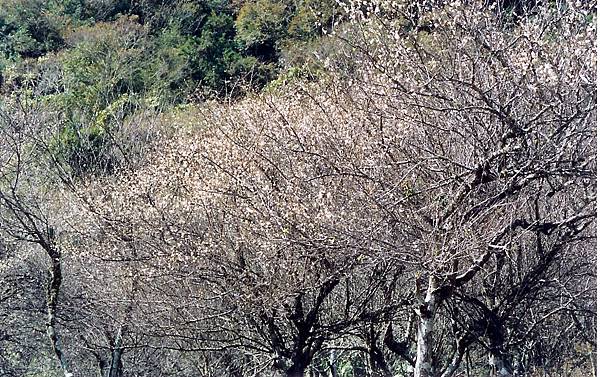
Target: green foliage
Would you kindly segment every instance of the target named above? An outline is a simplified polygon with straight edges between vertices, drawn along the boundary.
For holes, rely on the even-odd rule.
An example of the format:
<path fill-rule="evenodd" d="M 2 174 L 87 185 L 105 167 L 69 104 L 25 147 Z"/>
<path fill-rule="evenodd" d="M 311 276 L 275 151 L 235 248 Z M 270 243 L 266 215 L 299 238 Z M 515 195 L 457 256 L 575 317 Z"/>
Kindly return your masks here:
<path fill-rule="evenodd" d="M 322 34 L 322 30 L 329 30 L 340 11 L 337 6 L 337 2 L 333 0 L 304 0 L 299 4 L 295 13 L 288 26 L 288 35 L 294 39 L 303 40 L 311 39 L 318 35 Z"/>
<path fill-rule="evenodd" d="M 117 23 L 98 23 L 90 27 L 81 27 L 73 33 L 73 47 L 63 53 L 60 59 L 62 64 L 63 74 L 63 92 L 57 98 L 57 103 L 62 110 L 72 115 L 77 114 L 83 118 L 78 120 L 84 122 L 89 121 L 118 98 L 127 93 L 140 93 L 146 88 L 142 72 L 146 63 L 144 59 L 144 29 L 131 18 L 121 17 Z"/>
<path fill-rule="evenodd" d="M 80 123 L 76 117 L 70 118 L 56 137 L 50 143 L 50 150 L 56 160 L 67 165 L 75 176 L 90 173 L 104 173 L 111 172 L 115 164 L 114 159 L 110 152 L 114 142 L 111 133 L 124 119 L 125 115 L 132 110 L 128 109 L 134 101 L 129 94 L 124 94 L 108 106 L 97 113 L 94 119 L 87 123 Z"/>
<path fill-rule="evenodd" d="M 213 10 L 206 18 L 205 22 L 199 34 L 194 40 L 194 49 L 192 59 L 192 78 L 199 81 L 205 86 L 212 89 L 216 89 L 223 86 L 228 77 L 227 76 L 228 65 L 240 57 L 233 39 L 235 33 L 233 19 L 231 15 L 224 13 L 218 14 Z"/>
<path fill-rule="evenodd" d="M 136 22 L 136 18 L 122 16 L 116 22 L 108 23 L 100 22 L 90 26 L 79 27 L 66 39 L 73 47 L 64 51 L 58 56 L 62 72 L 62 91 L 48 99 L 49 103 L 62 111 L 66 124 L 58 136 L 52 142 L 52 152 L 57 159 L 64 162 L 71 168 L 74 175 L 110 171 L 113 166 L 113 161 L 108 152 L 113 141 L 108 136 L 110 131 L 119 125 L 121 121 L 137 107 L 140 99 L 146 93 L 154 91 L 160 94 L 160 88 L 149 85 L 149 70 L 162 71 L 156 65 L 156 60 L 169 54 L 162 54 L 154 59 L 148 59 L 152 46 L 147 49 L 146 33 L 143 27 Z M 159 79 L 155 83 L 162 85 L 166 82 Z"/>
<path fill-rule="evenodd" d="M 246 50 L 255 55 L 267 59 L 274 59 L 278 57 L 277 52 L 283 47 L 283 43 L 287 41 L 305 41 L 321 35 L 323 30 L 329 29 L 339 12 L 337 2 L 333 0 L 303 0 L 299 1 L 255 0 L 246 2 L 240 10 L 236 21 L 237 33 L 237 38 L 242 44 Z"/>
<path fill-rule="evenodd" d="M 192 37 L 181 34 L 175 27 L 164 30 L 158 35 L 147 43 L 147 47 L 141 55 L 140 70 L 140 78 L 143 84 L 142 90 L 145 96 L 154 98 L 161 105 L 177 103 L 191 90 L 192 84 L 190 79 L 191 71 L 191 62 L 193 58 L 194 42 Z"/>
<path fill-rule="evenodd" d="M 273 60 L 276 56 L 277 46 L 277 42 L 287 37 L 287 27 L 293 11 L 292 7 L 285 2 L 276 0 L 258 0 L 246 2 L 240 10 L 236 22 L 237 34 L 237 38 L 245 49 L 254 55 L 267 60 Z"/>
<path fill-rule="evenodd" d="M 50 143 L 50 151 L 55 159 L 69 167 L 74 176 L 79 176 L 89 173 L 110 172 L 113 167 L 113 162 L 108 152 L 110 147 L 110 139 L 105 129 L 99 125 L 95 125 L 88 127 L 82 127 L 74 123 L 69 123 Z"/>
<path fill-rule="evenodd" d="M 63 15 L 69 17 L 71 21 L 77 24 L 82 23 L 91 23 L 105 21 L 112 21 L 116 19 L 121 15 L 130 14 L 132 4 L 132 0 L 57 0 L 49 2 L 53 12 L 59 15 Z"/>
<path fill-rule="evenodd" d="M 303 66 L 293 66 L 280 73 L 277 79 L 273 80 L 267 85 L 266 90 L 270 91 L 274 91 L 282 88 L 285 90 L 286 86 L 293 82 L 300 81 L 312 81 L 318 76 L 319 72 L 318 70 L 312 70 L 308 64 Z"/>
<path fill-rule="evenodd" d="M 229 86 L 235 85 L 241 83 L 246 83 L 255 89 L 263 87 L 276 77 L 280 67 L 275 63 L 261 61 L 257 58 L 252 56 L 245 56 L 238 54 L 228 59 L 228 74 L 232 79 Z"/>
<path fill-rule="evenodd" d="M 42 89 L 42 93 L 61 92 L 51 100 L 67 113 L 90 114 L 90 119 L 124 93 L 134 93 L 149 97 L 161 104 L 179 103 L 190 94 L 213 95 L 237 94 L 244 93 L 239 88 L 260 88 L 277 77 L 283 52 L 292 49 L 298 52 L 304 48 L 304 43 L 319 35 L 323 27 L 333 20 L 337 11 L 335 1 L 305 0 L 301 1 L 255 0 L 235 3 L 227 0 L 178 0 L 166 2 L 162 0 L 54 0 L 0 0 L 0 79 L 15 64 L 54 52 L 62 75 L 52 90 Z M 20 85 L 16 81 L 10 90 L 19 89 Z M 88 119 L 77 119 L 85 123 Z"/>
<path fill-rule="evenodd" d="M 315 62 L 313 53 L 315 49 L 314 43 L 320 44 L 323 31 L 329 29 L 339 13 L 336 2 L 332 0 L 319 1 L 315 0 L 287 1 L 265 0 L 245 1 L 239 12 L 236 21 L 236 39 L 245 53 L 256 58 L 255 67 L 259 67 L 259 71 L 267 73 L 260 76 L 259 83 L 265 84 L 277 78 L 277 82 L 270 86 L 271 89 L 292 78 L 290 75 L 302 73 L 303 78 L 311 78 L 319 69 L 320 63 Z M 293 68 L 279 76 L 277 67 Z M 261 62 L 265 64 L 270 64 L 269 68 L 259 66 Z"/>
<path fill-rule="evenodd" d="M 6 58 L 14 59 L 23 58 L 38 57 L 50 51 L 56 50 L 64 44 L 59 30 L 60 26 L 49 11 L 48 2 L 44 0 L 2 0 L 0 3 L 0 53 Z"/>

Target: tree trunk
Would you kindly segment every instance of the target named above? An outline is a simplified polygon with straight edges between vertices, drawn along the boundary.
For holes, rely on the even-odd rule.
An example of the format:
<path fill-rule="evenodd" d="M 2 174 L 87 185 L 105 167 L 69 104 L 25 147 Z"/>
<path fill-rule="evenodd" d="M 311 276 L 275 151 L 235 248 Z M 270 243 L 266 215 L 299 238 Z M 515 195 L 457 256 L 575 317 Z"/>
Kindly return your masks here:
<path fill-rule="evenodd" d="M 490 376 L 493 377 L 499 376 L 504 377 L 513 375 L 513 372 L 511 364 L 507 359 L 506 354 L 504 351 L 504 338 L 501 323 L 495 315 L 495 313 L 491 313 L 488 328 L 485 330 L 488 332 L 488 336 L 490 340 L 489 362 L 490 368 Z"/>
<path fill-rule="evenodd" d="M 490 377 L 494 377 L 499 376 L 504 377 L 508 377 L 513 375 L 511 365 L 501 353 L 492 351 L 489 358 L 489 362 L 491 369 Z"/>
<path fill-rule="evenodd" d="M 330 370 L 329 377 L 338 377 L 337 370 L 337 356 L 335 350 L 330 350 L 329 355 L 329 368 Z"/>
<path fill-rule="evenodd" d="M 47 245 L 46 250 L 51 260 L 51 266 L 49 270 L 49 279 L 46 288 L 47 301 L 46 306 L 47 314 L 46 331 L 51 344 L 51 347 L 59 363 L 65 377 L 71 377 L 72 373 L 68 372 L 67 364 L 60 337 L 56 328 L 56 314 L 58 303 L 58 298 L 62 282 L 62 276 L 61 257 L 60 252 L 53 247 Z"/>
<path fill-rule="evenodd" d="M 111 356 L 111 362 L 108 377 L 121 377 L 123 369 L 122 356 L 123 352 L 122 345 L 123 327 L 120 327 L 118 331 L 114 341 L 113 348 Z"/>
<path fill-rule="evenodd" d="M 369 359 L 370 375 L 373 377 L 392 377 L 393 375 L 387 366 L 383 355 L 379 349 L 374 350 L 370 350 L 369 355 Z"/>
<path fill-rule="evenodd" d="M 414 370 L 414 377 L 435 377 L 435 373 L 433 363 L 433 329 L 436 311 L 439 303 L 439 296 L 436 292 L 437 284 L 435 277 L 430 277 L 427 292 L 425 299 L 418 308 L 417 343 L 417 352 Z"/>
<path fill-rule="evenodd" d="M 370 320 L 368 332 L 366 335 L 366 347 L 368 359 L 368 365 L 367 376 L 372 377 L 391 377 L 392 375 L 387 366 L 383 353 L 378 344 L 379 339 L 381 335 L 381 330 L 377 329 L 373 320 Z"/>
<path fill-rule="evenodd" d="M 121 377 L 123 374 L 123 362 L 122 357 L 124 352 L 123 339 L 128 330 L 128 323 L 130 322 L 138 286 L 137 276 L 133 276 L 131 292 L 130 293 L 129 302 L 125 309 L 124 316 L 122 323 L 118 329 L 112 344 L 110 367 L 108 377 Z"/>
<path fill-rule="evenodd" d="M 384 355 L 382 351 L 377 344 L 377 334 L 372 334 L 368 348 L 369 376 L 376 377 L 392 377 L 393 375 L 389 369 L 386 362 Z"/>

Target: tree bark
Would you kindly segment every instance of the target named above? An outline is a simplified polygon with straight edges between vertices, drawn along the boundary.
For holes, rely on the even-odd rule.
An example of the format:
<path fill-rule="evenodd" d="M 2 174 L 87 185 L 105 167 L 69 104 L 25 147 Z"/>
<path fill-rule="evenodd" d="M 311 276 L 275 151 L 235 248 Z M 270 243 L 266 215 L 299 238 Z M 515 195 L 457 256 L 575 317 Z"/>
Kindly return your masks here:
<path fill-rule="evenodd" d="M 437 280 L 432 276 L 430 276 L 426 297 L 420 305 L 417 312 L 418 316 L 417 335 L 417 352 L 414 370 L 414 377 L 435 377 L 435 373 L 433 363 L 433 330 L 436 312 L 440 298 L 436 291 L 437 287 Z"/>
<path fill-rule="evenodd" d="M 330 350 L 329 355 L 329 368 L 330 370 L 329 377 L 338 377 L 337 370 L 337 356 L 335 350 Z"/>
<path fill-rule="evenodd" d="M 376 377 L 392 377 L 393 375 L 387 366 L 385 359 L 381 350 L 377 348 L 378 349 L 373 349 L 369 350 L 369 364 L 371 376 Z"/>
<path fill-rule="evenodd" d="M 367 341 L 367 345 L 369 368 L 368 375 L 374 377 L 392 377 L 392 373 L 390 371 L 388 367 L 383 353 L 381 349 L 378 344 L 381 333 L 379 330 L 375 330 L 375 325 L 372 321 L 369 326 L 369 331 Z"/>
<path fill-rule="evenodd" d="M 123 352 L 122 343 L 123 331 L 123 327 L 120 327 L 117 333 L 114 341 L 113 348 L 111 356 L 111 362 L 108 377 L 121 377 L 123 368 L 122 357 Z"/>
<path fill-rule="evenodd" d="M 132 285 L 128 304 L 125 309 L 123 320 L 117 331 L 114 339 L 112 343 L 112 348 L 110 366 L 108 377 L 121 377 L 123 374 L 123 362 L 122 357 L 124 353 L 123 341 L 125 336 L 128 331 L 128 323 L 130 322 L 133 309 L 133 305 L 138 288 L 138 278 L 134 275 L 132 279 Z M 134 256 L 137 255 L 134 248 Z"/>
<path fill-rule="evenodd" d="M 52 350 L 58 361 L 65 377 L 71 377 L 72 373 L 69 372 L 60 337 L 56 327 L 56 315 L 58 304 L 58 298 L 62 282 L 62 274 L 61 257 L 60 253 L 53 245 L 45 244 L 44 247 L 51 260 L 51 265 L 49 271 L 49 279 L 46 288 L 47 301 L 46 306 L 47 315 L 46 328 L 47 334 L 50 341 Z"/>

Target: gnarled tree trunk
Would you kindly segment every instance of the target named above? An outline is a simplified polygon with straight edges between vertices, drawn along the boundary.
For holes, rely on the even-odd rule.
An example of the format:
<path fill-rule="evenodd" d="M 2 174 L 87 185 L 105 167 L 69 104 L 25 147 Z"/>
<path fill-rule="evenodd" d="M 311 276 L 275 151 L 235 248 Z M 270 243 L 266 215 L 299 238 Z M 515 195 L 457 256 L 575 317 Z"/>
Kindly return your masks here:
<path fill-rule="evenodd" d="M 47 319 L 46 324 L 46 329 L 52 350 L 58 360 L 65 377 L 71 377 L 72 373 L 68 372 L 67 364 L 62 345 L 61 340 L 56 327 L 56 315 L 58 303 L 58 298 L 62 282 L 61 252 L 52 244 L 50 239 L 50 242 L 42 242 L 42 245 L 49 256 L 51 260 L 51 265 L 49 271 L 49 279 L 46 288 L 47 301 L 46 304 Z"/>

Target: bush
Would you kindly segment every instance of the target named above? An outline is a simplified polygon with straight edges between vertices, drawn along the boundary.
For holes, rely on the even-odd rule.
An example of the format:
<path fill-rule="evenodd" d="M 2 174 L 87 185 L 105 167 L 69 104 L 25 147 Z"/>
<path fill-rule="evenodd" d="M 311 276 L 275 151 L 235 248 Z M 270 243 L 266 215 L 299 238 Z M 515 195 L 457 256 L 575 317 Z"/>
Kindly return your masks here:
<path fill-rule="evenodd" d="M 63 128 L 56 138 L 50 142 L 50 151 L 55 159 L 71 169 L 71 173 L 75 176 L 79 176 L 90 173 L 110 172 L 113 168 L 113 161 L 109 154 L 110 140 L 104 128 L 96 125 L 89 127 L 82 127 L 71 122 L 67 127 Z"/>
<path fill-rule="evenodd" d="M 140 73 L 143 84 L 143 91 L 147 97 L 151 97 L 157 101 L 157 105 L 179 103 L 193 88 L 191 80 L 191 64 L 194 54 L 194 41 L 192 37 L 181 34 L 175 26 L 164 30 L 154 38 L 148 41 L 148 47 L 145 52 Z"/>
<path fill-rule="evenodd" d="M 290 6 L 283 2 L 274 0 L 258 0 L 246 2 L 240 10 L 236 21 L 237 37 L 244 49 L 253 55 L 265 60 L 275 60 L 277 55 L 278 42 L 287 37 L 287 26 L 292 15 L 292 10 Z"/>
<path fill-rule="evenodd" d="M 227 66 L 230 61 L 239 59 L 239 55 L 234 40 L 235 33 L 233 17 L 225 13 L 218 14 L 213 10 L 207 17 L 198 36 L 194 40 L 194 48 L 192 60 L 193 79 L 200 81 L 203 86 L 217 90 L 222 87 L 227 79 Z"/>
<path fill-rule="evenodd" d="M 142 72 L 146 64 L 145 59 L 144 29 L 132 18 L 123 17 L 114 23 L 98 23 L 91 27 L 82 27 L 75 30 L 69 38 L 69 42 L 74 46 L 60 55 L 63 72 L 63 83 L 64 91 L 57 98 L 57 103 L 62 110 L 73 116 L 78 116 L 77 122 L 84 123 L 92 121 L 102 111 L 124 94 L 144 92 L 146 84 Z"/>
<path fill-rule="evenodd" d="M 336 17 L 340 16 L 340 9 L 338 9 L 337 2 L 332 0 L 305 0 L 300 3 L 295 13 L 288 26 L 288 35 L 294 39 L 305 40 L 311 39 L 322 34 L 324 30 L 331 30 Z"/>
<path fill-rule="evenodd" d="M 0 9 L 0 53 L 6 57 L 12 59 L 39 57 L 48 52 L 59 49 L 64 44 L 60 32 L 60 26 L 49 11 L 47 2 L 43 0 L 9 0 L 2 2 Z"/>

